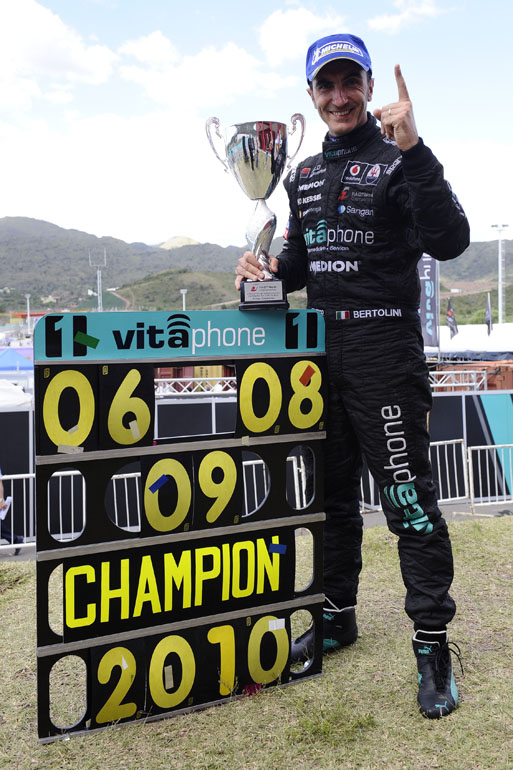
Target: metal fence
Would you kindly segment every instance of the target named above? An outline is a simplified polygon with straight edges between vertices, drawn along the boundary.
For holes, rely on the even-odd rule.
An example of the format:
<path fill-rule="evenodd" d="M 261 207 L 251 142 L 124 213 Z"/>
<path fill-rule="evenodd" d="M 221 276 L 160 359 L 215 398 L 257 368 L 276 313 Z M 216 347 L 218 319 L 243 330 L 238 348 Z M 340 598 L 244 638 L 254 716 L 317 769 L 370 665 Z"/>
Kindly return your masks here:
<path fill-rule="evenodd" d="M 155 394 L 156 398 L 162 398 L 166 396 L 182 395 L 193 396 L 226 393 L 232 395 L 237 393 L 237 384 L 236 375 L 230 376 L 196 378 L 159 378 L 155 379 Z"/>
<path fill-rule="evenodd" d="M 0 531 L 1 536 L 0 548 L 25 548 L 35 541 L 35 518 L 34 491 L 35 473 L 21 474 L 5 475 L 0 477 L 3 483 L 5 499 L 11 497 L 11 503 L 7 514 L 1 522 Z M 15 543 L 16 536 L 21 536 L 24 543 Z"/>
<path fill-rule="evenodd" d="M 468 467 L 470 483 L 471 507 L 487 505 L 513 501 L 513 444 L 497 445 L 468 447 Z"/>
<path fill-rule="evenodd" d="M 456 391 L 461 390 L 465 391 L 488 390 L 488 384 L 487 369 L 481 370 L 434 370 L 429 372 L 429 383 L 433 391 L 443 390 L 446 391 Z"/>
<path fill-rule="evenodd" d="M 513 444 L 469 447 L 466 451 L 463 439 L 431 443 L 431 463 L 440 503 L 469 502 L 473 513 L 476 507 L 513 501 Z M 85 527 L 86 505 L 86 482 L 78 470 L 55 472 L 48 483 L 48 529 L 56 540 L 63 542 L 77 538 Z M 11 507 L 4 522 L 11 535 L 5 538 L 3 528 L 0 550 L 29 547 L 35 540 L 35 509 L 34 474 L 3 475 L 4 495 L 12 498 Z M 135 532 L 141 530 L 141 506 L 140 471 L 113 475 L 106 492 L 105 505 L 109 518 L 120 528 Z M 263 503 L 269 491 L 269 474 L 266 464 L 256 456 L 243 460 L 244 516 L 249 516 Z M 309 480 L 313 475 L 309 466 L 308 455 L 299 452 L 289 455 L 287 465 L 287 495 L 293 507 L 300 510 L 307 506 L 312 492 L 309 488 Z M 380 509 L 379 495 L 375 481 L 367 470 L 362 479 L 362 513 Z M 23 545 L 14 543 L 13 531 L 23 537 Z"/>
<path fill-rule="evenodd" d="M 445 441 L 432 442 L 430 446 L 430 455 L 434 482 L 437 488 L 438 499 L 440 503 L 458 502 L 469 501 L 469 477 L 465 453 L 465 446 L 463 438 Z M 361 489 L 361 496 L 362 512 L 381 510 L 378 487 L 368 468 L 362 476 Z"/>
<path fill-rule="evenodd" d="M 84 476 L 77 470 L 55 472 L 49 480 L 47 491 L 48 527 L 52 536 L 59 542 L 71 541 L 79 537 L 86 525 L 86 486 Z M 140 471 L 113 475 L 105 493 L 105 508 L 110 520 L 120 528 L 133 532 L 141 531 L 141 507 Z M 252 515 L 262 504 L 269 493 L 270 475 L 264 460 L 256 458 L 243 460 L 244 517 Z M 11 510 L 14 517 L 19 507 L 25 512 L 23 516 L 24 525 L 23 532 L 16 531 L 24 537 L 24 544 L 29 544 L 35 540 L 35 517 L 28 512 L 34 508 L 28 504 L 33 493 L 34 474 L 1 477 L 13 500 Z M 304 455 L 300 453 L 290 455 L 287 459 L 288 488 L 292 497 L 291 504 L 296 510 L 307 506 L 307 475 Z M 17 547 L 10 526 L 11 538 L 5 538 L 4 547 Z"/>

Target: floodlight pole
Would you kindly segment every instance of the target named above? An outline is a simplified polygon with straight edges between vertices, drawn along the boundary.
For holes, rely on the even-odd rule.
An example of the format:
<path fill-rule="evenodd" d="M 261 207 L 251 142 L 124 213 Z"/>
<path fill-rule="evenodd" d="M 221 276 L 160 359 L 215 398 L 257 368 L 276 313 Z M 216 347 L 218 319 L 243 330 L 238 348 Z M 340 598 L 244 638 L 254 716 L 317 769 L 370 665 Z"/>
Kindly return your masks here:
<path fill-rule="evenodd" d="M 509 226 L 506 224 L 495 224 L 491 227 L 497 229 L 498 233 L 498 322 L 499 324 L 503 323 L 505 315 L 505 255 L 502 250 L 502 231 Z"/>

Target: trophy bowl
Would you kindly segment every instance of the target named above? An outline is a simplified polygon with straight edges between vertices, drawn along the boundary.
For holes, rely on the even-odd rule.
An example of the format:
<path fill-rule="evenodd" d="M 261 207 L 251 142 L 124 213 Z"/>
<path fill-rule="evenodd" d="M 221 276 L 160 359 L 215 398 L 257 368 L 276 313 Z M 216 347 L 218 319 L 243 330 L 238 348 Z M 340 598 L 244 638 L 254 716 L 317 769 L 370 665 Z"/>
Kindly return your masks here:
<path fill-rule="evenodd" d="M 303 116 L 297 113 L 291 117 L 292 131 L 288 131 L 286 124 L 272 121 L 259 121 L 234 124 L 226 129 L 224 139 L 221 133 L 219 119 L 215 117 L 209 118 L 206 123 L 207 136 L 213 151 L 227 172 L 231 173 L 249 199 L 257 202 L 246 232 L 248 246 L 258 260 L 265 278 L 257 281 L 242 281 L 241 286 L 241 298 L 240 309 L 288 309 L 283 282 L 272 274 L 269 268 L 269 250 L 276 228 L 276 217 L 266 203 L 278 184 L 285 169 L 289 167 L 300 148 L 304 134 L 305 122 Z M 295 132 L 298 123 L 302 126 L 297 148 L 293 155 L 288 155 L 288 136 Z M 223 158 L 215 147 L 222 142 Z"/>

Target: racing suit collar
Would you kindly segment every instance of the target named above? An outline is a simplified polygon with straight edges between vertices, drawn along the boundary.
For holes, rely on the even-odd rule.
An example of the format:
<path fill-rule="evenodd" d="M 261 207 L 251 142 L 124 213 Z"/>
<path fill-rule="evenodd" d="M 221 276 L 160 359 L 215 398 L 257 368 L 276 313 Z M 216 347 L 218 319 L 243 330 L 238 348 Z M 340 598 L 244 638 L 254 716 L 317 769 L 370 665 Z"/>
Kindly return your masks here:
<path fill-rule="evenodd" d="M 367 122 L 353 131 L 340 137 L 333 137 L 327 134 L 323 143 L 323 156 L 326 161 L 331 161 L 338 160 L 343 156 L 352 154 L 366 144 L 375 133 L 377 129 L 377 122 L 373 115 L 367 113 Z"/>

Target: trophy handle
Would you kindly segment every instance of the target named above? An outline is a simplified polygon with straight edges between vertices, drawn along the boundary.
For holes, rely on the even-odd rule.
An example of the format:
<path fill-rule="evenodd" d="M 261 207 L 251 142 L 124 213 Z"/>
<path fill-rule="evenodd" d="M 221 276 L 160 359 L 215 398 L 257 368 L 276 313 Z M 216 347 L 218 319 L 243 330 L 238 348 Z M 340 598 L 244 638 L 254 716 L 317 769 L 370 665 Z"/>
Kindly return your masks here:
<path fill-rule="evenodd" d="M 305 130 L 305 119 L 303 115 L 299 113 L 296 113 L 291 116 L 292 130 L 290 131 L 290 135 L 294 134 L 296 130 L 298 121 L 301 125 L 301 132 L 298 144 L 295 152 L 291 155 L 287 155 L 287 169 L 291 167 L 291 163 L 298 153 L 303 141 Z"/>
<path fill-rule="evenodd" d="M 229 167 L 227 161 L 220 156 L 214 144 L 212 137 L 212 126 L 214 126 L 217 137 L 222 141 L 224 141 L 219 129 L 220 125 L 220 120 L 216 117 L 209 117 L 207 120 L 205 125 L 207 137 L 211 147 L 214 153 L 223 166 L 226 172 L 229 173 Z"/>

